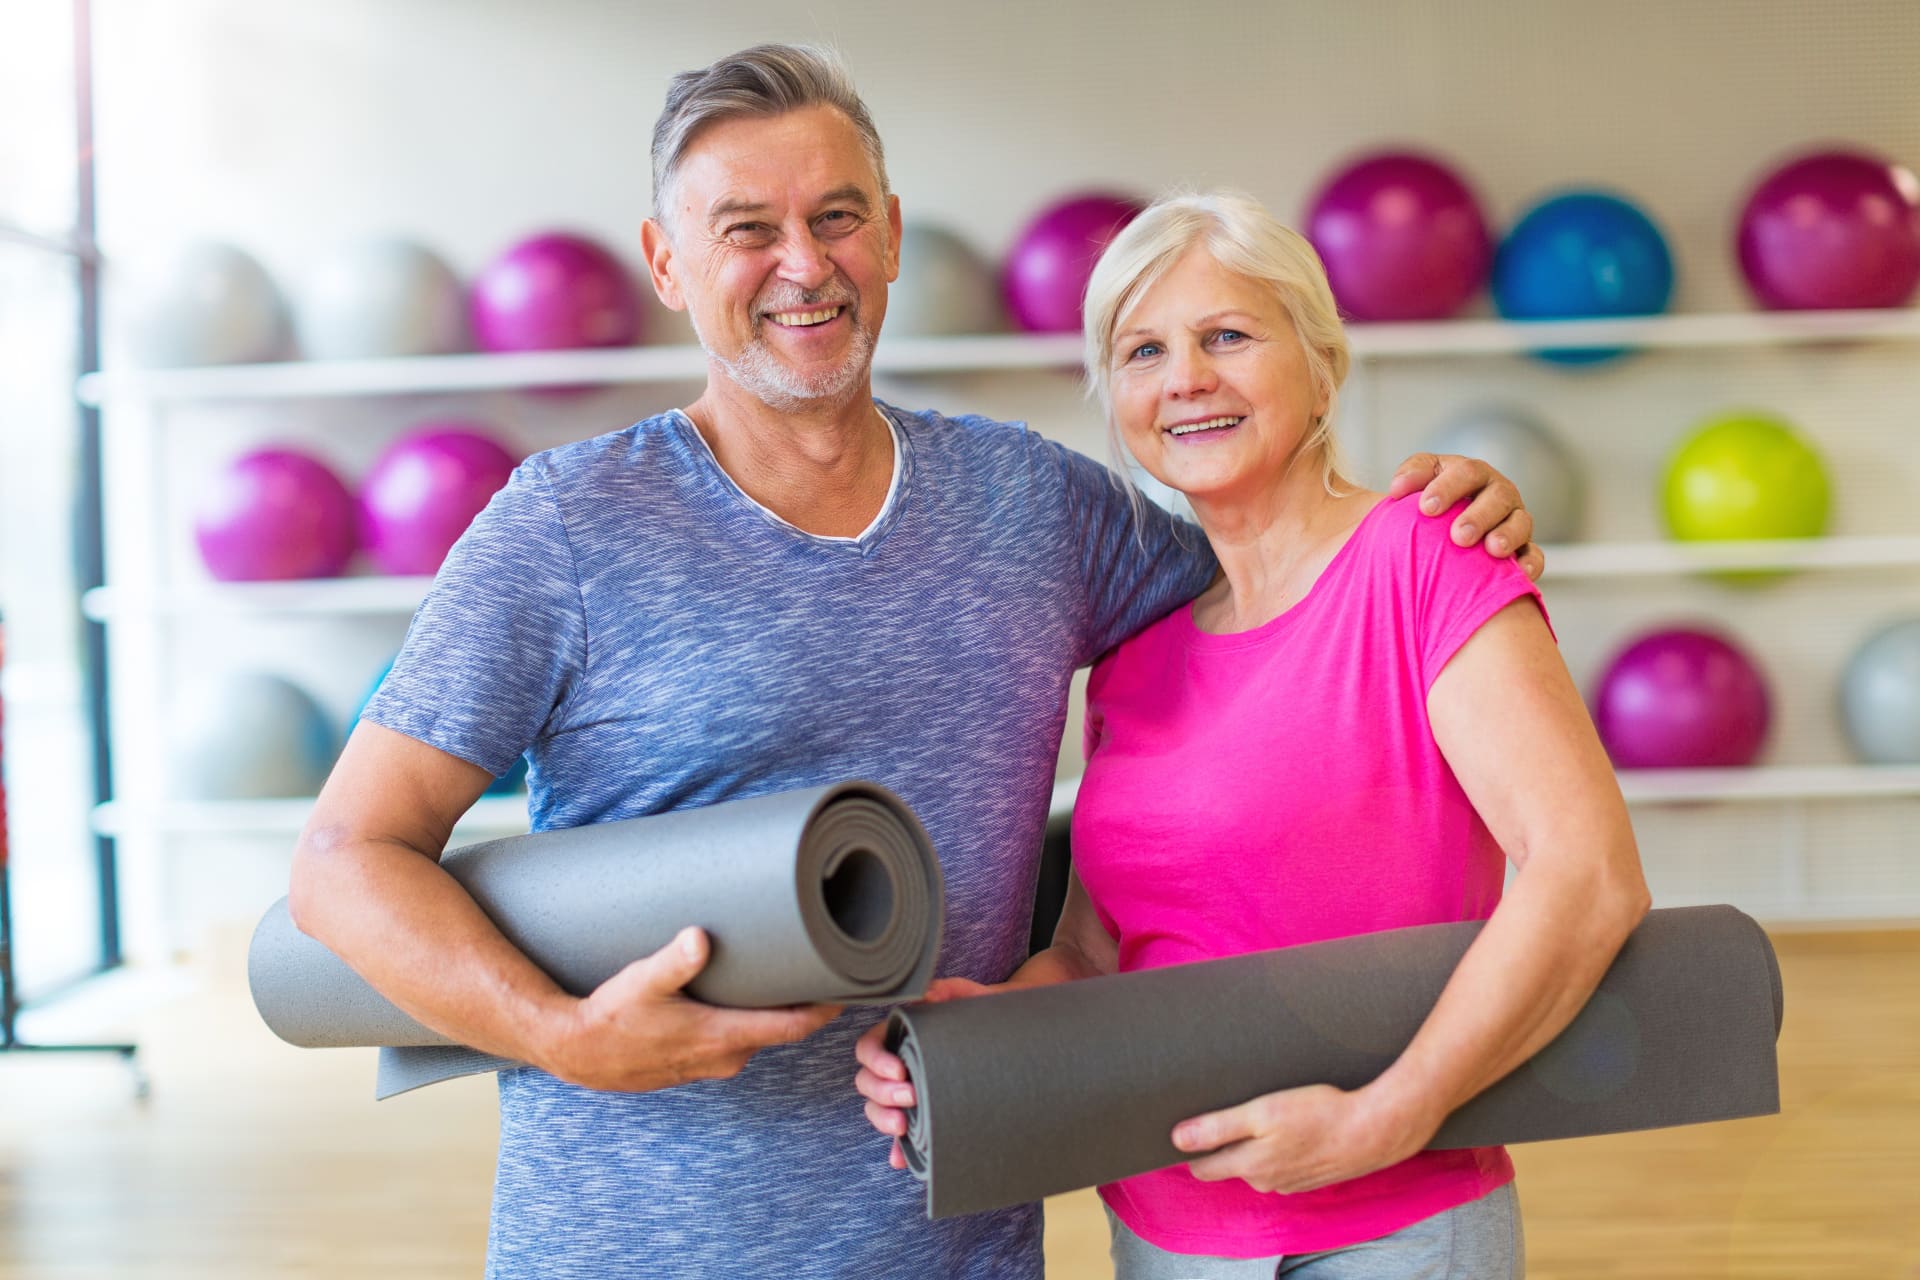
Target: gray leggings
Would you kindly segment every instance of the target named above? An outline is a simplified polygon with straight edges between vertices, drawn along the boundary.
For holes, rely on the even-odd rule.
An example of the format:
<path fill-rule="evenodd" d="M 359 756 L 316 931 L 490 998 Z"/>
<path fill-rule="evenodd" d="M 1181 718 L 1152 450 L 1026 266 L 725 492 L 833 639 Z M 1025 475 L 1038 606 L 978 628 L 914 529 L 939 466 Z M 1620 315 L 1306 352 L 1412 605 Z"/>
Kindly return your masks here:
<path fill-rule="evenodd" d="M 1521 1280 L 1524 1276 L 1524 1245 L 1515 1187 L 1510 1183 L 1475 1200 L 1416 1223 L 1390 1235 L 1343 1248 L 1314 1253 L 1246 1259 L 1177 1254 L 1162 1250 L 1133 1234 L 1108 1210 L 1116 1280 L 1440 1280 Z"/>

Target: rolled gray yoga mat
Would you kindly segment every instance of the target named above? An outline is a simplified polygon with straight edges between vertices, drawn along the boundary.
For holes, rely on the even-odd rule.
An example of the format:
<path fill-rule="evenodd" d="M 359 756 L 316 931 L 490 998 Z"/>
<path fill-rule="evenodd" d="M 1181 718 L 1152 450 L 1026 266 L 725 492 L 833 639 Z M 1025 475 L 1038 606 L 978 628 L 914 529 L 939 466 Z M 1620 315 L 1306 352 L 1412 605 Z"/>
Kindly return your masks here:
<path fill-rule="evenodd" d="M 1369 1082 L 1395 1059 L 1421 1025 L 1482 924 L 1474 922 L 1403 929 L 1249 955 L 894 1010 L 888 1040 L 906 1063 L 918 1095 L 904 1147 L 910 1169 L 927 1184 L 929 1215 L 936 1218 L 1014 1205 L 1186 1161 L 1169 1139 L 1176 1122 L 1292 1086 L 1326 1082 L 1348 1090 Z M 1732 907 L 1653 910 L 1634 933 L 1582 1012 L 1548 1047 L 1450 1116 L 1429 1147 L 1446 1149 L 1576 1137 L 1776 1113 L 1779 1108 L 1775 1046 L 1783 1009 L 1779 970 L 1769 939 L 1755 921 Z"/>
<path fill-rule="evenodd" d="M 630 962 L 660 949 L 684 926 L 700 925 L 711 938 L 711 959 L 687 993 L 712 1005 L 770 1007 L 803 1003 L 879 1003 L 919 996 L 931 980 L 942 923 L 943 887 L 938 861 L 926 832 L 902 800 L 876 783 L 847 782 L 690 810 L 490 841 L 448 852 L 441 862 L 516 947 L 572 994 L 586 994 Z M 249 979 L 256 1008 L 277 1036 L 302 1047 L 383 1046 L 375 1094 L 382 1098 L 446 1078 L 518 1065 L 450 1042 L 397 1009 L 324 946 L 294 928 L 284 898 L 265 914 L 250 943 Z"/>

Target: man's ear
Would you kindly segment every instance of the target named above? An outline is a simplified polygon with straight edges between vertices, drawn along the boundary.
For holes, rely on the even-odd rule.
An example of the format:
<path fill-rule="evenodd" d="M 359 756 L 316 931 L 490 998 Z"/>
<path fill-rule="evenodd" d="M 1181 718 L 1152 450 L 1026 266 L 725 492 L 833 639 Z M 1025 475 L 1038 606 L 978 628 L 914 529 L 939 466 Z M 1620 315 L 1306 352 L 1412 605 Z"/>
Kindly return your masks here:
<path fill-rule="evenodd" d="M 889 283 L 896 281 L 899 275 L 901 242 L 903 233 L 903 224 L 899 197 L 890 195 L 887 199 L 887 213 L 890 230 L 890 247 L 886 264 L 887 271 L 886 278 Z"/>
<path fill-rule="evenodd" d="M 648 218 L 641 226 L 641 243 L 653 287 L 661 302 L 672 311 L 685 311 L 687 304 L 675 277 L 677 265 L 670 237 L 664 228 L 654 219 Z"/>

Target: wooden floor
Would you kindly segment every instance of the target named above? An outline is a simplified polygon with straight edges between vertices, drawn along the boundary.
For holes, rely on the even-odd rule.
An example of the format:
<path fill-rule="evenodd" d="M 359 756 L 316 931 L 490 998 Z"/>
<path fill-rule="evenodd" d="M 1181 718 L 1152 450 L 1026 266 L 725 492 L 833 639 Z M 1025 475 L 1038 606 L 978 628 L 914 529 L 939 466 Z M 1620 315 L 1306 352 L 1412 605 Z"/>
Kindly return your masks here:
<path fill-rule="evenodd" d="M 299 1052 L 280 1045 L 255 1020 L 240 986 L 235 946 L 210 949 L 209 977 L 196 993 L 145 1014 L 137 1027 L 155 1091 L 144 1107 L 130 1101 L 126 1072 L 110 1058 L 0 1058 L 0 1280 L 254 1280 L 265 1277 L 476 1277 L 480 1271 L 494 1142 L 491 1078 L 451 1083 L 376 1107 L 370 1099 L 371 1057 L 355 1052 Z M 1920 1280 L 1920 933 L 1788 934 L 1777 938 L 1787 989 L 1782 1116 L 1713 1126 L 1515 1149 L 1534 1280 L 1695 1278 Z M 1048 1274 L 1061 1280 L 1107 1276 L 1104 1224 L 1090 1192 L 1049 1203 Z"/>

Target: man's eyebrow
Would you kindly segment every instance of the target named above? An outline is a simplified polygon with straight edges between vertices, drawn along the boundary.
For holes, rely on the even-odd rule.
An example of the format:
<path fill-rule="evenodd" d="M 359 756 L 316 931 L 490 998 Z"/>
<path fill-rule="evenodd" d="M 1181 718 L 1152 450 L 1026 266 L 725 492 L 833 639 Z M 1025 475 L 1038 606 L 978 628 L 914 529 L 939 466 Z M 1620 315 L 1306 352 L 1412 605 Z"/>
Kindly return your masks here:
<path fill-rule="evenodd" d="M 764 213 L 771 207 L 768 203 L 741 196 L 724 197 L 710 208 L 707 219 L 710 224 L 734 216 Z M 869 212 L 873 207 L 866 191 L 857 184 L 848 184 L 827 192 L 818 203 L 823 206 L 833 204 L 853 204 L 862 212 Z"/>

